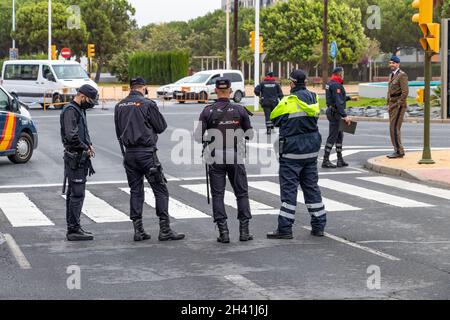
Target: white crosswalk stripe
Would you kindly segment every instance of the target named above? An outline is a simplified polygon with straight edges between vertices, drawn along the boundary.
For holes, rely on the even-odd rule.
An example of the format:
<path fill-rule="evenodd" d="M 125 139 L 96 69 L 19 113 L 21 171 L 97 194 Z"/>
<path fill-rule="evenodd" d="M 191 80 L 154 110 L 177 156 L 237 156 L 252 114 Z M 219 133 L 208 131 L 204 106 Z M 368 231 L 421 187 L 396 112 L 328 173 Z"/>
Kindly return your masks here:
<path fill-rule="evenodd" d="M 354 196 L 383 203 L 390 205 L 404 208 L 425 207 L 432 207 L 433 205 L 417 201 L 402 197 L 396 196 L 390 194 L 369 189 L 361 187 L 328 179 L 323 179 L 319 180 L 320 187 L 331 189 L 341 193 L 345 193 Z"/>
<path fill-rule="evenodd" d="M 274 209 L 274 208 L 259 202 L 250 199 L 250 206 L 252 215 L 278 215 L 279 211 Z M 191 191 L 198 194 L 205 196 L 206 190 L 206 184 L 193 184 L 189 185 L 182 185 L 180 186 Z M 236 199 L 233 193 L 229 191 L 225 191 L 224 200 L 225 205 L 229 206 L 233 208 L 237 209 Z"/>
<path fill-rule="evenodd" d="M 130 221 L 130 219 L 127 215 L 108 204 L 108 203 L 92 194 L 90 191 L 86 190 L 85 193 L 85 198 L 82 210 L 83 215 L 84 214 L 92 220 L 97 223 L 104 223 L 121 222 Z M 65 200 L 66 196 L 61 195 Z"/>
<path fill-rule="evenodd" d="M 386 177 L 359 177 L 358 179 L 387 186 L 415 192 L 424 194 L 445 199 L 450 200 L 450 190 L 443 189 L 434 187 L 430 187 L 423 184 L 408 182 L 403 180 L 390 178 Z"/>
<path fill-rule="evenodd" d="M 27 196 L 23 193 L 4 193 L 0 195 L 0 208 L 13 227 L 24 227 L 47 226 L 51 226 L 55 224 L 47 218 Z"/>
<path fill-rule="evenodd" d="M 207 218 L 211 218 L 210 216 L 196 209 L 177 200 L 170 197 L 169 200 L 169 213 L 173 218 L 178 219 L 190 219 Z M 150 188 L 145 188 L 145 202 L 150 206 L 154 208 L 155 206 L 155 198 L 153 192 Z M 130 195 L 130 188 L 122 188 L 120 189 Z"/>
<path fill-rule="evenodd" d="M 343 203 L 329 199 L 323 197 L 322 200 L 325 206 L 325 209 L 330 212 L 347 211 L 357 211 L 362 209 L 357 207 L 356 207 Z M 256 189 L 263 191 L 268 192 L 275 195 L 279 195 L 280 191 L 280 186 L 276 183 L 268 181 L 257 181 L 253 182 L 249 182 L 249 186 Z M 305 203 L 304 196 L 300 189 L 297 196 L 297 202 L 304 204 Z"/>

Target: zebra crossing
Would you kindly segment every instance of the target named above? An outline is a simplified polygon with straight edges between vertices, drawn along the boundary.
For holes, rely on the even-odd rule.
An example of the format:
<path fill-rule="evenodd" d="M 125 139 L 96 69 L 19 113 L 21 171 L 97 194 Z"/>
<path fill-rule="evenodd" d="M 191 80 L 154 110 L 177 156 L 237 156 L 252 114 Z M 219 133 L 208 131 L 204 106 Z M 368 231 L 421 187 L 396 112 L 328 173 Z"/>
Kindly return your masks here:
<path fill-rule="evenodd" d="M 323 201 L 328 212 L 359 212 L 374 206 L 383 206 L 407 209 L 435 207 L 442 203 L 442 199 L 447 200 L 450 206 L 450 190 L 442 188 L 428 186 L 400 179 L 378 176 L 356 176 L 346 183 L 329 178 L 318 180 L 323 196 Z M 39 197 L 31 197 L 29 193 L 34 191 L 19 192 L 0 192 L 0 222 L 5 219 L 13 228 L 34 227 L 47 227 L 55 225 L 54 218 L 47 216 L 45 212 L 46 205 L 40 202 Z M 108 197 L 89 189 L 96 186 L 87 186 L 85 202 L 81 212 L 95 224 L 129 222 L 128 207 L 128 202 L 130 190 L 119 185 L 104 185 L 103 189 L 109 189 Z M 169 210 L 172 219 L 211 219 L 211 207 L 206 204 L 206 184 L 180 180 L 182 181 L 171 182 L 170 189 Z M 252 177 L 249 182 L 250 203 L 252 214 L 256 216 L 267 215 L 278 215 L 280 185 L 269 178 Z M 224 202 L 229 208 L 237 209 L 236 199 L 233 193 L 227 189 L 224 196 Z M 145 204 L 150 207 L 155 208 L 155 196 L 150 188 L 145 188 Z M 299 189 L 297 210 L 302 210 L 301 205 L 305 203 L 303 193 Z M 54 194 L 55 199 L 61 207 L 65 209 L 64 204 L 65 196 Z M 119 208 L 111 203 L 116 199 L 127 200 Z M 417 201 L 420 196 L 426 200 Z M 383 187 L 384 192 L 378 190 Z M 110 199 L 113 193 L 114 199 Z"/>

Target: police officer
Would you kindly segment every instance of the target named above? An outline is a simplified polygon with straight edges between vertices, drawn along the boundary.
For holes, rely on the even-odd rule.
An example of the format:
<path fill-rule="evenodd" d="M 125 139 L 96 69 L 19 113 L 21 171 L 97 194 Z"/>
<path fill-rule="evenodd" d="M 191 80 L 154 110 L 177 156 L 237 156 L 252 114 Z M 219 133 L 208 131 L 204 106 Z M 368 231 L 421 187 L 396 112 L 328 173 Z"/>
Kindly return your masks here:
<path fill-rule="evenodd" d="M 244 162 L 245 155 L 243 151 L 245 139 L 252 139 L 253 132 L 249 116 L 251 114 L 243 107 L 230 102 L 231 88 L 231 80 L 224 78 L 217 78 L 215 91 L 218 97 L 217 102 L 206 107 L 201 113 L 198 126 L 195 133 L 196 140 L 205 144 L 204 156 L 208 166 L 208 172 L 211 183 L 213 213 L 214 221 L 218 225 L 219 233 L 218 242 L 225 243 L 230 243 L 229 232 L 227 224 L 227 216 L 225 210 L 224 197 L 227 175 L 237 200 L 239 227 L 240 234 L 239 241 L 245 241 L 254 240 L 249 231 L 249 221 L 252 217 L 249 202 L 247 177 Z"/>
<path fill-rule="evenodd" d="M 350 124 L 352 120 L 347 114 L 345 110 L 347 101 L 351 100 L 351 98 L 347 96 L 343 85 L 344 71 L 343 67 L 336 67 L 333 72 L 330 80 L 326 86 L 326 96 L 327 110 L 326 112 L 329 123 L 329 135 L 326 144 L 324 158 L 322 166 L 324 168 L 330 168 L 345 167 L 349 164 L 345 162 L 342 155 L 344 133 L 340 129 L 340 122 L 342 118 L 347 124 Z M 329 160 L 330 155 L 334 145 L 336 145 L 336 149 L 338 160 L 336 165 Z"/>
<path fill-rule="evenodd" d="M 74 99 L 67 105 L 63 109 L 60 116 L 61 134 L 62 141 L 64 148 L 64 164 L 65 172 L 63 194 L 66 190 L 66 182 L 68 179 L 68 186 L 66 198 L 67 241 L 73 241 L 94 240 L 92 233 L 83 230 L 80 224 L 80 217 L 85 196 L 85 190 L 87 177 L 95 173 L 92 166 L 91 160 L 95 155 L 88 129 L 86 117 L 86 110 L 94 107 L 98 102 L 98 93 L 96 89 L 89 85 L 83 85 L 78 91 Z"/>
<path fill-rule="evenodd" d="M 294 222 L 297 203 L 297 194 L 299 185 L 303 192 L 306 206 L 311 216 L 312 236 L 323 236 L 326 223 L 326 213 L 318 183 L 318 171 L 317 167 L 318 157 L 321 146 L 321 137 L 318 127 L 318 119 L 320 112 L 318 96 L 305 87 L 307 76 L 302 70 L 294 70 L 290 76 L 291 95 L 284 97 L 271 114 L 271 118 L 274 123 L 275 127 L 279 127 L 279 161 L 280 165 L 279 174 L 282 204 L 278 218 L 278 228 L 274 231 L 267 234 L 268 239 L 293 239 L 292 227 Z"/>
<path fill-rule="evenodd" d="M 255 94 L 260 97 L 260 103 L 263 108 L 266 122 L 267 134 L 270 135 L 274 127 L 272 122 L 270 119 L 270 115 L 273 110 L 278 104 L 278 103 L 284 96 L 280 85 L 275 82 L 274 74 L 270 70 L 265 78 L 262 83 L 257 86 L 254 91 Z"/>
<path fill-rule="evenodd" d="M 144 198 L 144 177 L 146 178 L 152 189 L 156 199 L 156 213 L 159 218 L 160 231 L 158 241 L 177 240 L 184 239 L 185 235 L 177 233 L 170 229 L 169 210 L 168 206 L 169 200 L 169 194 L 162 168 L 156 153 L 156 146 L 159 134 L 163 133 L 167 127 L 167 123 L 154 102 L 145 98 L 145 94 L 147 94 L 146 83 L 142 76 L 131 80 L 130 85 L 131 90 L 129 96 L 117 104 L 115 108 L 115 122 L 116 134 L 124 156 L 124 164 L 130 189 L 130 215 L 134 228 L 134 241 L 141 241 L 150 239 L 150 235 L 145 232 L 142 219 Z"/>

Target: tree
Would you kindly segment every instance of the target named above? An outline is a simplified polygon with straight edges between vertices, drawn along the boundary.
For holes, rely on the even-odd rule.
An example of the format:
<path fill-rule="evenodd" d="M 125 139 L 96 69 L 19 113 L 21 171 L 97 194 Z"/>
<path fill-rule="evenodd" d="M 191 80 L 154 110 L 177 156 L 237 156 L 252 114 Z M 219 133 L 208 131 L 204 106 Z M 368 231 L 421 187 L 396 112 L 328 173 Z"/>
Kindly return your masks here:
<path fill-rule="evenodd" d="M 5 57 L 8 55 L 9 49 L 11 46 L 11 40 L 12 40 L 10 36 L 12 23 L 11 14 L 12 16 L 12 9 L 9 1 L 5 0 L 0 0 L 0 57 Z"/>
<path fill-rule="evenodd" d="M 161 24 L 152 26 L 151 32 L 147 41 L 144 45 L 145 50 L 154 52 L 161 51 L 167 51 L 178 50 L 184 48 L 181 34 L 179 33 L 173 25 L 171 26 L 168 24 L 165 23 Z"/>

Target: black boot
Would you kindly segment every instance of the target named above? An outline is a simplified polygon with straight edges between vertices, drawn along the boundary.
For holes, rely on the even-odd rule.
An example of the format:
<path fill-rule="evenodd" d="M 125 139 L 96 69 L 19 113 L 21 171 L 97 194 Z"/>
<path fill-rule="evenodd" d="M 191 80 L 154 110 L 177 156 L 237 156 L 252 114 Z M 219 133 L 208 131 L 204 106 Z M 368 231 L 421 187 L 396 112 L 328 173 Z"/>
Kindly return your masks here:
<path fill-rule="evenodd" d="M 269 135 L 271 135 L 272 132 L 272 128 L 268 127 L 267 128 L 266 134 Z"/>
<path fill-rule="evenodd" d="M 330 161 L 328 157 L 324 157 L 323 163 L 322 164 L 322 168 L 334 169 L 338 167 Z"/>
<path fill-rule="evenodd" d="M 70 241 L 90 241 L 94 239 L 93 235 L 90 233 L 85 232 L 81 227 L 80 228 L 74 229 L 69 229 L 67 233 L 67 240 Z"/>
<path fill-rule="evenodd" d="M 239 228 L 240 232 L 240 236 L 239 240 L 242 241 L 248 241 L 253 240 L 253 236 L 249 231 L 249 219 L 244 219 L 246 220 L 240 220 L 240 226 Z"/>
<path fill-rule="evenodd" d="M 342 153 L 338 153 L 337 156 L 338 156 L 337 167 L 345 167 L 349 166 L 349 164 L 345 162 L 342 156 Z"/>
<path fill-rule="evenodd" d="M 272 232 L 267 233 L 267 238 L 270 239 L 293 239 L 293 235 L 291 230 L 291 232 L 284 233 L 280 233 L 280 232 L 278 229 Z"/>
<path fill-rule="evenodd" d="M 180 240 L 184 239 L 185 238 L 185 234 L 180 233 L 180 234 L 177 233 L 170 228 L 170 221 L 166 219 L 161 219 L 160 222 L 160 231 L 158 239 L 159 241 Z"/>
<path fill-rule="evenodd" d="M 141 241 L 148 240 L 152 237 L 150 235 L 146 233 L 143 227 L 143 224 L 142 219 L 138 219 L 133 221 L 134 231 L 135 232 L 134 237 L 134 241 Z"/>
<path fill-rule="evenodd" d="M 229 231 L 226 220 L 222 220 L 224 221 L 218 221 L 217 224 L 219 231 L 219 236 L 217 239 L 218 242 L 223 243 L 229 243 L 230 241 L 229 235 Z"/>

